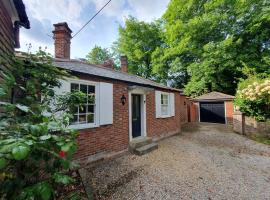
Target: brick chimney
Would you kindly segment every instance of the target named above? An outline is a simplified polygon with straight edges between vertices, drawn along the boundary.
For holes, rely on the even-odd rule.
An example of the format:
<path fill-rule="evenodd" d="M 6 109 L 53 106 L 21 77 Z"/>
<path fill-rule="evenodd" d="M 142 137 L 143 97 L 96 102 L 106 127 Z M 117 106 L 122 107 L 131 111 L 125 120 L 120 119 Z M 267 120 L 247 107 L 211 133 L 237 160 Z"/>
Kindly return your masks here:
<path fill-rule="evenodd" d="M 55 41 L 55 57 L 57 58 L 70 59 L 70 53 L 71 35 L 72 31 L 71 30 L 66 22 L 62 22 L 62 23 L 53 24 L 55 28 L 53 32 L 54 36 L 53 37 Z"/>
<path fill-rule="evenodd" d="M 121 67 L 121 71 L 127 73 L 128 73 L 128 63 L 127 56 L 122 56 L 120 57 Z"/>
<path fill-rule="evenodd" d="M 103 65 L 103 67 L 107 67 L 108 68 L 113 69 L 113 63 L 114 65 L 113 60 L 109 59 L 105 61 Z"/>

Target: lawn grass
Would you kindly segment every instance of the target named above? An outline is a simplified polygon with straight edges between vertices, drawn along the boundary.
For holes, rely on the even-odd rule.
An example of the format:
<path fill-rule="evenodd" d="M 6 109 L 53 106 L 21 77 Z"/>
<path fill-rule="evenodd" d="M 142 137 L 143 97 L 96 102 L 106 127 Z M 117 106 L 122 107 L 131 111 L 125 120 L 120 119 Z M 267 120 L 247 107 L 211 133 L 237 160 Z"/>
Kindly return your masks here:
<path fill-rule="evenodd" d="M 257 136 L 252 136 L 251 139 L 252 139 L 260 143 L 261 143 L 265 144 L 270 145 L 270 137 L 265 136 L 261 135 L 255 135 Z"/>

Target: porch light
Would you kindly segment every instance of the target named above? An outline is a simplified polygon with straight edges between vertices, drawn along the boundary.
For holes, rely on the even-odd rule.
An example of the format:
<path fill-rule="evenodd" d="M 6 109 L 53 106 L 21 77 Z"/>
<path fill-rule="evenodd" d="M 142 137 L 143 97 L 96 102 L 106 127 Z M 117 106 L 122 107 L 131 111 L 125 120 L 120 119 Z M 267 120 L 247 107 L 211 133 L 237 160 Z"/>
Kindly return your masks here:
<path fill-rule="evenodd" d="M 126 101 L 126 97 L 123 95 L 122 94 L 121 101 L 122 105 L 125 105 Z"/>

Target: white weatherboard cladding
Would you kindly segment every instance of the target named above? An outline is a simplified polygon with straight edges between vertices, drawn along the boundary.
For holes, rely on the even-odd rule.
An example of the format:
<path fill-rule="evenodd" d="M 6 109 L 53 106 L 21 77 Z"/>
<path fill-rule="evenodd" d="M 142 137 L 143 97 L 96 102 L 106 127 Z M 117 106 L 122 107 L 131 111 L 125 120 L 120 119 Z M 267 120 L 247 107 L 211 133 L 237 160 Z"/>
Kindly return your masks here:
<path fill-rule="evenodd" d="M 60 87 L 56 87 L 54 90 L 56 95 L 61 95 L 65 93 L 70 92 L 70 82 L 66 80 L 60 80 L 61 85 Z"/>
<path fill-rule="evenodd" d="M 113 123 L 113 84 L 100 82 L 99 105 L 100 105 L 99 114 L 99 119 L 100 125 L 114 124 Z"/>

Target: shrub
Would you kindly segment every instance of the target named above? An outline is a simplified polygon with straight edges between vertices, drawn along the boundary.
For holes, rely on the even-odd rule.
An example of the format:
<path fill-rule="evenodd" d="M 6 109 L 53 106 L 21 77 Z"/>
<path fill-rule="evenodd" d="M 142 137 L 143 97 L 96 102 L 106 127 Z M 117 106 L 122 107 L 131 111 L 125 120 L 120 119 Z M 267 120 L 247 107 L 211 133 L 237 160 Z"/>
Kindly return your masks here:
<path fill-rule="evenodd" d="M 55 188 L 62 184 L 68 184 L 74 180 L 64 173 L 71 169 L 76 166 L 71 160 L 71 156 L 76 150 L 76 131 L 67 128 L 71 117 L 68 113 L 70 105 L 79 105 L 85 100 L 85 96 L 79 92 L 63 94 L 58 96 L 54 94 L 54 88 L 61 86 L 60 79 L 64 79 L 70 75 L 66 72 L 60 70 L 53 65 L 51 56 L 40 50 L 36 55 L 28 54 L 22 59 L 13 58 L 12 66 L 8 69 L 1 71 L 1 76 L 3 80 L 0 86 L 0 97 L 2 100 L 0 106 L 0 196 L 5 199 L 37 199 L 46 200 L 54 198 L 56 194 Z M 8 99 L 11 92 L 11 102 L 3 101 L 3 99 Z M 52 102 L 59 102 L 53 106 Z M 61 116 L 58 115 L 61 111 Z"/>
<path fill-rule="evenodd" d="M 240 82 L 238 86 L 238 89 L 235 102 L 240 108 L 240 110 L 246 114 L 248 116 L 254 117 L 255 118 L 260 121 L 265 121 L 270 118 L 270 77 L 269 77 L 254 75 L 245 80 Z"/>

